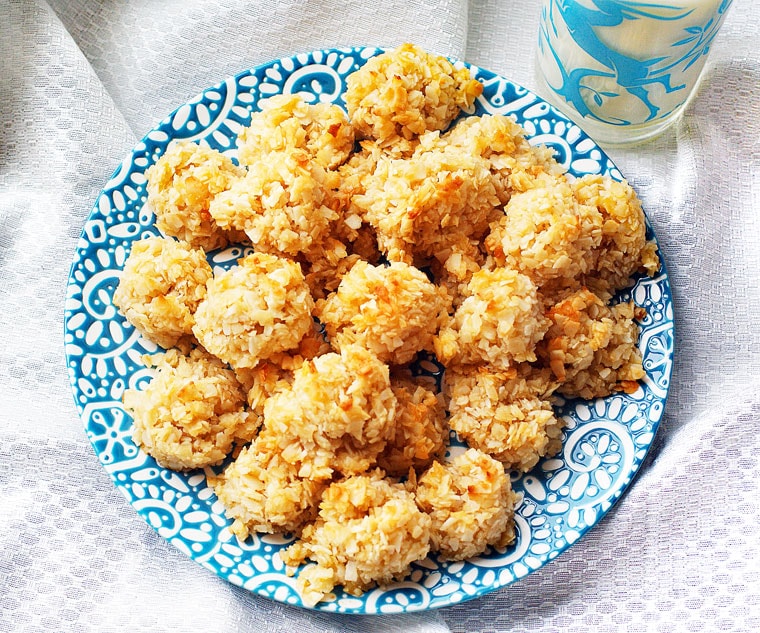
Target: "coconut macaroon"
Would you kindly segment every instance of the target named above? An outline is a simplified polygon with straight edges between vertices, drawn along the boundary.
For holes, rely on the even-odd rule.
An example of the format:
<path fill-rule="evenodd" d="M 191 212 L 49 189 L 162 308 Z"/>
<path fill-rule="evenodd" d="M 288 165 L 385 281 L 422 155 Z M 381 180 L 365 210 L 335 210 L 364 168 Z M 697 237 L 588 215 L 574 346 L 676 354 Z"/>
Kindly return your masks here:
<path fill-rule="evenodd" d="M 208 351 L 237 369 L 250 368 L 278 353 L 295 349 L 304 336 L 313 326 L 312 315 L 313 301 L 298 263 L 265 253 L 254 253 L 238 261 L 238 265 L 215 276 L 207 285 L 207 295 L 197 308 L 193 332 L 199 341 Z"/>
<path fill-rule="evenodd" d="M 246 170 L 234 164 L 230 158 L 206 146 L 186 141 L 174 141 L 167 147 L 166 151 L 146 173 L 147 180 L 148 202 L 156 215 L 156 227 L 165 234 L 176 237 L 208 252 L 244 238 L 241 233 L 224 231 L 218 227 L 209 213 L 209 207 L 215 196 L 230 187 L 231 183 L 244 175 Z"/>
<path fill-rule="evenodd" d="M 332 484 L 324 493 L 319 508 L 318 520 L 304 528 L 299 541 L 280 553 L 283 562 L 291 566 L 299 565 L 308 559 L 316 563 L 303 567 L 296 580 L 297 587 L 305 604 L 311 606 L 326 598 L 336 585 L 342 585 L 349 594 L 358 595 L 375 585 L 402 579 L 409 574 L 411 563 L 425 558 L 429 550 L 431 518 L 418 509 L 413 496 L 400 484 L 394 484 L 383 478 L 382 470 L 367 474 L 354 476 Z"/>
<path fill-rule="evenodd" d="M 306 362 L 294 372 L 293 383 L 289 389 L 282 390 L 265 402 L 264 415 L 266 428 L 278 435 L 286 445 L 295 437 L 332 469 L 344 475 L 360 473 L 373 466 L 378 455 L 393 436 L 397 402 L 390 385 L 389 370 L 374 354 L 357 345 L 346 345 L 338 353 L 329 353 Z"/>
<path fill-rule="evenodd" d="M 284 458 L 278 440 L 264 429 L 251 444 L 244 448 L 233 462 L 219 475 L 209 475 L 208 479 L 221 503 L 225 506 L 227 516 L 234 520 L 230 530 L 242 541 L 253 533 L 298 532 L 304 525 L 316 517 L 318 500 L 328 484 L 322 480 L 310 479 L 300 475 L 302 464 L 290 462 Z"/>
<path fill-rule="evenodd" d="M 474 274 L 466 288 L 466 296 L 447 325 L 441 328 L 434 342 L 436 356 L 440 362 L 447 366 L 454 364 L 486 363 L 495 368 L 507 369 L 516 363 L 536 360 L 535 346 L 543 337 L 550 323 L 544 316 L 535 285 L 528 277 L 508 268 L 480 269 Z"/>
<path fill-rule="evenodd" d="M 250 124 L 239 133 L 237 140 L 239 161 L 241 165 L 256 166 L 272 152 L 299 148 L 306 150 L 314 162 L 327 169 L 335 169 L 347 160 L 354 148 L 354 131 L 344 111 L 337 105 L 324 103 L 310 104 L 305 102 L 301 96 L 296 94 L 282 94 L 260 101 L 261 111 L 252 114 Z"/>
<path fill-rule="evenodd" d="M 528 276 L 539 287 L 557 279 L 561 285 L 578 286 L 580 276 L 592 270 L 594 249 L 602 242 L 602 217 L 596 207 L 576 202 L 570 184 L 565 180 L 546 179 L 544 185 L 513 195 L 504 209 L 504 216 L 492 225 L 491 230 L 485 241 L 485 246 L 497 262 L 517 270 Z"/>
<path fill-rule="evenodd" d="M 221 193 L 210 203 L 209 211 L 219 227 L 244 232 L 257 251 L 284 255 L 294 257 L 318 244 L 327 231 L 330 222 L 338 218 L 337 213 L 324 204 L 325 194 L 324 174 L 319 167 L 313 165 L 307 152 L 299 148 L 287 151 L 271 152 L 249 168 L 246 176 L 231 183 L 228 190 Z"/>
<path fill-rule="evenodd" d="M 553 150 L 545 146 L 532 146 L 525 137 L 525 130 L 510 117 L 502 115 L 484 115 L 479 117 L 467 117 L 460 120 L 443 135 L 429 134 L 420 137 L 420 146 L 432 148 L 446 146 L 460 148 L 461 151 L 485 158 L 495 179 L 500 200 L 505 204 L 513 193 L 527 190 L 536 186 L 537 177 L 544 175 L 555 177 L 561 176 L 564 170 L 553 157 Z"/>
<path fill-rule="evenodd" d="M 448 428 L 445 409 L 441 396 L 408 378 L 391 376 L 391 387 L 398 403 L 396 416 L 394 422 L 394 434 L 377 458 L 377 463 L 389 476 L 404 477 L 409 474 L 410 468 L 420 473 L 435 460 L 442 457 L 448 442 Z"/>
<path fill-rule="evenodd" d="M 193 341 L 192 328 L 195 322 L 193 315 L 199 303 L 206 296 L 206 283 L 212 276 L 212 270 L 202 250 L 192 248 L 186 243 L 160 237 L 152 237 L 135 242 L 126 261 L 113 297 L 113 302 L 131 324 L 147 338 L 165 348 L 189 344 Z"/>
<path fill-rule="evenodd" d="M 462 109 L 470 108 L 483 89 L 481 84 L 471 77 L 469 70 L 463 68 L 457 69 L 444 57 L 430 54 L 411 44 L 403 44 L 394 50 L 374 57 L 347 78 L 345 99 L 349 115 L 358 135 L 376 139 L 382 143 L 389 143 L 399 138 L 408 139 L 431 130 L 444 130 Z"/>
<path fill-rule="evenodd" d="M 251 440 L 258 428 L 257 420 L 245 411 L 245 392 L 232 372 L 218 360 L 197 347 L 187 357 L 175 349 L 146 358 L 147 365 L 154 367 L 152 381 L 142 390 L 128 389 L 123 396 L 124 405 L 134 418 L 133 440 L 162 466 L 174 470 L 187 470 L 221 463 L 230 452 L 236 441 L 246 442 Z"/>
<path fill-rule="evenodd" d="M 634 392 L 638 387 L 638 380 L 644 377 L 641 353 L 637 347 L 638 328 L 634 320 L 638 311 L 632 302 L 621 303 L 611 307 L 607 306 L 598 296 L 584 288 L 553 306 L 547 313 L 551 324 L 538 351 L 542 361 L 550 367 L 561 384 L 558 391 L 564 395 L 588 399 L 606 396 L 616 391 Z"/>
<path fill-rule="evenodd" d="M 548 398 L 557 387 L 558 383 L 550 371 L 534 370 L 527 365 L 523 365 L 518 369 L 495 371 L 483 366 L 472 367 L 454 366 L 444 373 L 444 387 L 450 411 L 449 426 L 470 446 L 482 450 L 501 462 L 509 469 L 526 472 L 535 466 L 540 458 L 554 455 L 560 450 L 562 421 L 555 416 Z"/>
<path fill-rule="evenodd" d="M 489 223 L 500 215 L 500 202 L 494 180 L 486 160 L 449 147 L 415 152 L 408 160 L 380 157 L 374 170 L 366 179 L 364 193 L 353 195 L 352 203 L 364 220 L 375 229 L 380 250 L 391 260 L 399 260 L 413 263 L 415 255 L 432 257 L 464 238 L 479 239 L 487 231 Z"/>
<path fill-rule="evenodd" d="M 517 497 L 512 491 L 510 481 L 501 463 L 479 450 L 471 448 L 448 463 L 435 462 L 418 480 L 415 494 L 418 507 L 432 518 L 431 535 L 431 549 L 447 560 L 462 560 L 482 553 L 490 546 L 503 548 L 515 540 L 514 513 Z"/>
<path fill-rule="evenodd" d="M 435 286 L 421 270 L 402 262 L 393 262 L 387 266 L 374 266 L 359 259 L 343 277 L 336 291 L 325 300 L 317 302 L 315 314 L 324 325 L 331 343 L 336 349 L 352 344 L 359 344 L 372 352 L 382 361 L 393 364 L 409 363 L 421 349 L 432 350 L 433 338 L 440 325 L 446 318 L 450 301 L 444 289 Z"/>
<path fill-rule="evenodd" d="M 631 285 L 631 277 L 636 271 L 645 270 L 650 275 L 655 274 L 659 266 L 654 242 L 647 243 L 645 218 L 639 198 L 629 184 L 598 175 L 587 175 L 575 181 L 572 185 L 573 194 L 580 204 L 594 207 L 601 215 L 600 243 L 595 244 L 593 272 L 588 276 L 587 285 L 606 297 L 610 297 L 618 290 Z"/>

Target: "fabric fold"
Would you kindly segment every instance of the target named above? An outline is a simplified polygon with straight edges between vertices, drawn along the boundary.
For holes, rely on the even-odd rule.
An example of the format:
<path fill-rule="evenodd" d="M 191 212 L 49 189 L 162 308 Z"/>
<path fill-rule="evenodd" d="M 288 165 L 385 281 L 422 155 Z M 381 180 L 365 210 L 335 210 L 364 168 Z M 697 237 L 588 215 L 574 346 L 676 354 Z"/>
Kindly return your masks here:
<path fill-rule="evenodd" d="M 423 1 L 370 3 L 354 0 L 339 3 L 328 0 L 313 0 L 306 5 L 298 0 L 282 0 L 263 2 L 224 0 L 172 0 L 160 3 L 141 2 L 133 3 L 52 0 L 51 4 L 73 37 L 136 134 L 141 137 L 166 115 L 207 88 L 239 72 L 262 63 L 303 52 L 335 47 L 360 46 L 392 47 L 408 41 L 438 53 L 460 58 L 466 53 L 468 3 L 464 0 L 445 0 L 433 3 Z"/>

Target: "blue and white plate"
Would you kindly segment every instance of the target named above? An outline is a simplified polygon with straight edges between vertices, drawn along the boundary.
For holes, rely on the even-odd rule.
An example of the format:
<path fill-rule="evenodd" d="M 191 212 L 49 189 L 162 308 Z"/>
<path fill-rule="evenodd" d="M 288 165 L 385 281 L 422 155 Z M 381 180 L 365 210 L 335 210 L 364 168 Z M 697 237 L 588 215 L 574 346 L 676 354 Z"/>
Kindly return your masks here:
<path fill-rule="evenodd" d="M 300 93 L 307 101 L 343 104 L 346 77 L 382 50 L 360 47 L 318 51 L 281 59 L 244 72 L 210 88 L 168 116 L 134 148 L 104 187 L 83 229 L 70 273 L 65 312 L 65 343 L 68 371 L 76 403 L 95 452 L 114 482 L 151 527 L 194 560 L 235 585 L 290 605 L 303 605 L 276 552 L 292 541 L 283 535 L 259 535 L 242 542 L 232 535 L 222 506 L 200 472 L 178 473 L 163 469 L 131 441 L 132 421 L 120 402 L 125 389 L 144 385 L 148 377 L 140 357 L 158 349 L 141 337 L 117 311 L 111 300 L 133 241 L 157 234 L 152 214 L 146 207 L 146 172 L 174 138 L 201 141 L 235 158 L 235 138 L 263 98 L 282 93 Z M 336 599 L 316 606 L 323 611 L 373 614 L 417 611 L 455 604 L 482 595 L 519 580 L 557 557 L 603 517 L 632 481 L 650 446 L 664 410 L 673 358 L 673 304 L 664 264 L 657 278 L 643 278 L 625 295 L 647 310 L 640 338 L 646 376 L 635 394 L 617 394 L 595 401 L 569 401 L 557 409 L 566 422 L 563 451 L 512 482 L 522 499 L 516 514 L 518 536 L 514 545 L 462 562 L 443 562 L 432 556 L 416 565 L 407 580 L 354 597 L 338 591 Z M 469 67 L 485 87 L 471 114 L 495 113 L 513 115 L 526 130 L 531 141 L 555 147 L 558 160 L 575 176 L 599 173 L 623 178 L 607 156 L 580 129 L 531 92 L 485 69 Z M 227 267 L 243 252 L 235 247 L 208 255 L 213 265 Z"/>

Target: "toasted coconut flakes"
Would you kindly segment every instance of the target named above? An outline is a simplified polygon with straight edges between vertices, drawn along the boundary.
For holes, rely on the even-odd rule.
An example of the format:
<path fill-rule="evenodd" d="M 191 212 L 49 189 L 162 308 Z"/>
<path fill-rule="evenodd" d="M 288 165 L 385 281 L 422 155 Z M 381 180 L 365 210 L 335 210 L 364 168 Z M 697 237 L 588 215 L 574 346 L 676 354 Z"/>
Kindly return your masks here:
<path fill-rule="evenodd" d="M 539 287 L 554 280 L 560 280 L 565 284 L 579 283 L 575 281 L 594 267 L 594 250 L 602 241 L 602 216 L 593 206 L 578 204 L 573 197 L 570 184 L 552 179 L 546 185 L 513 195 L 505 208 L 505 215 L 496 223 L 492 224 L 491 232 L 484 243 L 497 262 L 515 269 L 529 277 Z"/>
<path fill-rule="evenodd" d="M 552 307 L 546 314 L 552 323 L 538 351 L 542 361 L 562 383 L 558 391 L 568 396 L 588 399 L 605 396 L 615 391 L 631 389 L 629 381 L 639 381 L 644 375 L 640 352 L 637 346 L 638 328 L 634 320 L 635 310 L 633 303 L 628 302 L 609 307 L 595 294 L 586 289 L 582 289 Z"/>
<path fill-rule="evenodd" d="M 437 287 L 417 268 L 401 262 L 395 262 L 387 266 L 373 266 L 360 260 L 344 275 L 336 292 L 323 301 L 317 302 L 316 315 L 325 325 L 332 344 L 338 349 L 350 344 L 359 344 L 371 351 L 384 362 L 403 364 L 411 361 L 418 352 L 424 349 L 431 350 L 434 335 L 446 316 L 449 300 L 445 290 Z"/>
<path fill-rule="evenodd" d="M 313 302 L 299 265 L 273 255 L 254 253 L 241 260 L 238 265 L 218 275 L 208 282 L 207 296 L 199 305 L 195 315 L 194 334 L 207 350 L 235 368 L 250 368 L 280 352 L 296 349 L 304 335 L 311 330 Z"/>
<path fill-rule="evenodd" d="M 225 507 L 227 516 L 235 520 L 232 531 L 243 541 L 252 532 L 298 532 L 302 526 L 316 517 L 319 497 L 328 484 L 320 479 L 311 479 L 301 475 L 303 464 L 289 462 L 283 455 L 277 439 L 269 432 L 265 430 L 218 476 L 210 478 L 216 494 Z"/>
<path fill-rule="evenodd" d="M 553 456 L 560 449 L 562 422 L 554 414 L 548 398 L 559 384 L 549 370 L 535 370 L 525 363 L 518 368 L 507 371 L 492 371 L 482 367 L 457 366 L 447 369 L 444 379 L 450 414 L 449 424 L 468 445 L 482 450 L 503 463 L 507 468 L 525 472 L 533 468 L 542 457 Z"/>
<path fill-rule="evenodd" d="M 364 179 L 364 192 L 353 195 L 352 203 L 368 224 L 375 229 L 380 250 L 391 260 L 412 263 L 415 255 L 431 257 L 443 249 L 459 243 L 464 239 L 480 239 L 487 230 L 490 222 L 499 215 L 500 202 L 494 178 L 485 159 L 462 152 L 455 147 L 443 148 L 419 149 L 409 159 L 393 158 L 384 155 L 379 158 L 373 172 Z"/>
<path fill-rule="evenodd" d="M 409 572 L 411 563 L 424 558 L 429 550 L 431 520 L 429 516 L 418 510 L 413 497 L 401 484 L 393 484 L 383 478 L 382 470 L 367 474 L 354 476 L 332 484 L 323 495 L 317 520 L 303 529 L 299 542 L 279 554 L 286 564 L 297 565 L 308 559 L 316 563 L 315 567 L 306 566 L 297 579 L 297 585 L 303 597 L 312 605 L 321 600 L 337 585 L 342 585 L 347 592 L 357 595 L 376 585 L 405 577 Z"/>
<path fill-rule="evenodd" d="M 294 149 L 305 149 L 315 163 L 326 169 L 334 169 L 346 161 L 354 148 L 354 131 L 344 111 L 337 105 L 324 103 L 308 104 L 299 95 L 283 94 L 259 101 L 261 111 L 252 114 L 250 124 L 240 132 L 237 139 L 239 160 L 242 165 L 255 166 L 266 159 L 270 153 Z"/>
<path fill-rule="evenodd" d="M 391 387 L 388 367 L 368 351 L 357 345 L 346 345 L 339 354 L 329 353 L 306 362 L 295 371 L 292 386 L 276 394 L 266 402 L 264 413 L 266 427 L 277 432 L 286 442 L 288 437 L 296 437 L 307 447 L 324 456 L 330 467 L 343 474 L 361 473 L 374 465 L 378 455 L 393 436 L 397 403 Z"/>
<path fill-rule="evenodd" d="M 594 266 L 584 281 L 588 287 L 606 296 L 611 296 L 618 290 L 631 285 L 631 278 L 634 273 L 645 267 L 651 270 L 654 266 L 651 247 L 647 248 L 645 219 L 640 201 L 628 183 L 597 175 L 587 175 L 575 181 L 572 186 L 575 198 L 582 204 L 595 207 L 601 215 L 602 221 L 601 242 L 594 248 Z"/>
<path fill-rule="evenodd" d="M 489 546 L 504 547 L 515 539 L 513 515 L 517 498 L 511 489 L 510 481 L 501 463 L 482 452 L 472 448 L 445 464 L 436 461 L 419 479 L 416 489 L 417 505 L 432 518 L 431 548 L 445 559 L 460 560 L 480 554 Z"/>
<path fill-rule="evenodd" d="M 152 237 L 135 242 L 125 263 L 113 301 L 130 323 L 147 338 L 167 349 L 181 343 L 184 347 L 193 342 L 192 328 L 195 322 L 194 313 L 200 302 L 206 297 L 206 283 L 212 276 L 212 271 L 202 250 L 192 248 L 188 244 L 160 237 Z"/>
<path fill-rule="evenodd" d="M 505 369 L 516 363 L 535 360 L 535 346 L 542 338 L 549 324 L 542 312 L 542 307 L 534 283 L 527 277 L 509 268 L 482 269 L 473 274 L 465 292 L 466 296 L 448 324 L 441 329 L 435 341 L 435 350 L 439 360 L 446 365 L 453 363 L 486 363 L 495 367 Z"/>
<path fill-rule="evenodd" d="M 152 380 L 143 390 L 127 389 L 123 398 L 125 407 L 134 418 L 133 440 L 164 467 L 174 470 L 188 470 L 221 463 L 230 452 L 236 440 L 247 441 L 254 437 L 259 421 L 245 410 L 245 392 L 232 371 L 224 367 L 219 360 L 196 348 L 186 357 L 175 348 L 165 353 L 151 357 L 148 362 L 155 367 Z"/>
<path fill-rule="evenodd" d="M 146 171 L 148 196 L 148 203 L 156 214 L 156 227 L 167 235 L 176 237 L 208 252 L 244 238 L 241 233 L 225 231 L 219 228 L 209 213 L 209 207 L 216 196 L 230 187 L 231 183 L 244 175 L 245 170 L 234 164 L 230 158 L 205 146 L 186 141 L 174 141 L 168 147 L 164 155 Z"/>
<path fill-rule="evenodd" d="M 232 182 L 227 190 L 216 196 L 210 205 L 209 212 L 220 227 L 245 233 L 256 250 L 293 257 L 320 243 L 327 233 L 330 222 L 337 219 L 337 213 L 324 204 L 325 197 L 324 176 L 322 168 L 312 163 L 307 151 L 295 149 L 287 151 L 272 152 L 250 167 L 246 176 Z"/>
<path fill-rule="evenodd" d="M 383 143 L 392 143 L 398 139 L 410 139 L 427 131 L 445 129 L 463 108 L 471 107 L 476 97 L 482 93 L 482 84 L 471 78 L 468 69 L 457 69 L 444 57 L 432 55 L 411 44 L 405 44 L 392 51 L 372 58 L 360 69 L 348 76 L 345 96 L 348 112 L 353 124 L 360 136 L 373 138 Z"/>

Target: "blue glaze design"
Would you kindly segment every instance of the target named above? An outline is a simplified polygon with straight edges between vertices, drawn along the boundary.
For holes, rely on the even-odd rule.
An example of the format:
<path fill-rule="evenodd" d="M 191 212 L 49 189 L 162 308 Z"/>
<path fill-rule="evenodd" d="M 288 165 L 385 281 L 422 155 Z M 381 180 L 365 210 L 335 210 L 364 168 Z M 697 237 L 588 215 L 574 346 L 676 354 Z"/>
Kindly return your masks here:
<path fill-rule="evenodd" d="M 228 530 L 231 523 L 201 472 L 175 473 L 164 469 L 131 442 L 131 419 L 120 402 L 125 389 L 139 387 L 149 379 L 140 357 L 158 348 L 140 336 L 112 305 L 112 295 L 133 241 L 158 233 L 151 213 L 146 207 L 145 170 L 156 161 L 173 138 L 188 138 L 201 141 L 234 157 L 236 133 L 249 122 L 261 99 L 276 93 L 298 91 L 311 101 L 342 103 L 346 76 L 382 50 L 373 48 L 347 48 L 312 52 L 278 60 L 244 72 L 209 89 L 168 116 L 135 147 L 106 184 L 84 226 L 70 272 L 65 309 L 65 344 L 67 365 L 74 398 L 93 448 L 117 487 L 150 526 L 196 562 L 235 585 L 287 604 L 303 606 L 292 578 L 288 576 L 277 552 L 293 541 L 288 535 L 258 535 L 241 542 Z M 648 311 L 640 342 L 647 374 L 638 391 L 589 402 L 568 400 L 556 410 L 566 421 L 563 452 L 511 482 L 522 499 L 516 512 L 517 542 L 505 550 L 489 551 L 476 559 L 451 563 L 432 556 L 415 565 L 408 580 L 355 597 L 338 590 L 334 600 L 317 605 L 321 611 L 370 614 L 418 611 L 450 605 L 484 595 L 530 574 L 560 554 L 600 520 L 628 486 L 645 457 L 663 413 L 673 359 L 673 308 L 668 278 L 664 270 L 655 278 L 642 278 L 623 298 L 631 297 Z M 499 113 L 512 115 L 526 129 L 531 142 L 552 145 L 571 175 L 598 173 L 623 178 L 608 157 L 576 126 L 529 91 L 489 71 L 470 66 L 472 72 L 486 87 L 470 114 Z M 247 250 L 235 246 L 208 254 L 213 267 L 227 268 Z"/>
<path fill-rule="evenodd" d="M 547 0 L 542 10 L 539 34 L 539 54 L 544 65 L 547 56 L 553 58 L 561 76 L 560 84 L 548 86 L 556 95 L 569 104 L 583 117 L 618 125 L 633 125 L 663 119 L 684 103 L 691 91 L 683 81 L 684 75 L 694 64 L 702 64 L 733 0 L 722 0 L 714 15 L 703 24 L 695 23 L 694 10 L 677 4 L 641 2 L 626 0 Z M 611 29 L 620 28 L 622 33 L 631 22 L 645 18 L 654 21 L 679 23 L 683 36 L 671 44 L 669 54 L 649 58 L 639 59 L 615 49 L 610 42 Z M 625 119 L 603 113 L 605 105 L 610 99 L 627 95 L 637 98 L 649 113 L 642 119 Z M 567 37 L 596 64 L 592 67 L 568 65 L 569 52 Z M 594 86 L 594 79 L 609 78 L 614 80 L 615 90 L 601 90 Z M 661 89 L 666 94 L 682 92 L 677 99 L 661 99 Z"/>

